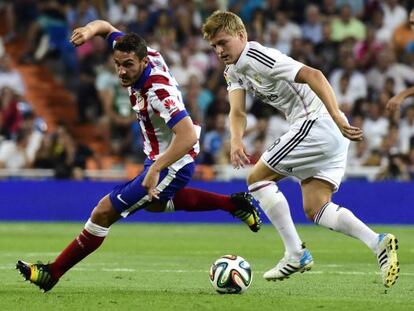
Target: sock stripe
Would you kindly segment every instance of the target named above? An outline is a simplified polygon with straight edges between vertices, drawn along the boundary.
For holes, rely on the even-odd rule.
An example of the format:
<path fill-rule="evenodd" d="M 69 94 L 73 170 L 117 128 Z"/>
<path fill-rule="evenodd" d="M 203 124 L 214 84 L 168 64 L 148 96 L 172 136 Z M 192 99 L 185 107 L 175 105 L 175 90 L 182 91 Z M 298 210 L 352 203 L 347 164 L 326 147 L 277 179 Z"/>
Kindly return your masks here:
<path fill-rule="evenodd" d="M 325 210 L 330 203 L 331 202 L 329 202 L 325 204 L 317 213 L 314 217 L 314 222 L 317 224 L 319 224 L 320 219 L 322 216 Z"/>

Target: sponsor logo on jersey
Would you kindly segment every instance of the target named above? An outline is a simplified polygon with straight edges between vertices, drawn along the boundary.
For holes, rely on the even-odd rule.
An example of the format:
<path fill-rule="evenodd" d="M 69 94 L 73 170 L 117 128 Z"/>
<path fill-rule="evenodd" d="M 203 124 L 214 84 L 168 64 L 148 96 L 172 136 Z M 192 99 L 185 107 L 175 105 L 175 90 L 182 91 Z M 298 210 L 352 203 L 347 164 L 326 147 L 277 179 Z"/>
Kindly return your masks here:
<path fill-rule="evenodd" d="M 231 82 L 226 71 L 224 72 L 224 76 L 227 86 L 230 87 L 231 86 Z M 227 68 L 226 69 L 227 71 Z"/>
<path fill-rule="evenodd" d="M 133 94 L 135 95 L 136 99 L 136 104 L 135 106 L 140 110 L 141 110 L 145 107 L 145 103 L 144 98 L 138 93 Z"/>
<path fill-rule="evenodd" d="M 255 73 L 253 77 L 255 81 L 259 84 L 262 84 L 262 80 L 261 76 L 257 73 Z"/>

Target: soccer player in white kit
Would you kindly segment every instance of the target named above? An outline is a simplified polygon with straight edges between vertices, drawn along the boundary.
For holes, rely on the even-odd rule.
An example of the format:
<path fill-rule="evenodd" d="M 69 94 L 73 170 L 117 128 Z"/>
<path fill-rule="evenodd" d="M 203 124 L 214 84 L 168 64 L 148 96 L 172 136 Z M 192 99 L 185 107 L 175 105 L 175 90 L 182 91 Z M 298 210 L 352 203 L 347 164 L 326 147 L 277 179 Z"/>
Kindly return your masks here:
<path fill-rule="evenodd" d="M 356 217 L 351 211 L 332 202 L 332 194 L 338 189 L 345 170 L 349 140 L 363 140 L 362 130 L 349 125 L 343 114 L 339 109 L 332 88 L 321 71 L 307 66 L 283 54 L 275 49 L 265 47 L 256 42 L 248 41 L 245 26 L 238 16 L 230 12 L 217 11 L 208 17 L 202 28 L 203 35 L 226 66 L 224 73 L 227 83 L 230 104 L 231 162 L 236 169 L 249 164 L 249 158 L 242 140 L 246 125 L 245 97 L 247 92 L 283 112 L 290 125 L 289 131 L 278 139 L 267 149 L 248 175 L 247 180 L 250 191 L 281 236 L 285 247 L 285 254 L 275 267 L 264 273 L 264 278 L 268 280 L 282 280 L 299 271 L 303 272 L 312 268 L 313 259 L 309 251 L 304 246 L 293 223 L 287 201 L 275 182 L 287 176 L 294 176 L 300 180 L 303 199 L 303 207 L 307 217 L 317 224 L 359 239 L 364 243 L 376 254 L 382 273 L 383 284 L 387 288 L 393 285 L 398 277 L 399 267 L 397 256 L 397 239 L 391 234 L 374 232 Z"/>

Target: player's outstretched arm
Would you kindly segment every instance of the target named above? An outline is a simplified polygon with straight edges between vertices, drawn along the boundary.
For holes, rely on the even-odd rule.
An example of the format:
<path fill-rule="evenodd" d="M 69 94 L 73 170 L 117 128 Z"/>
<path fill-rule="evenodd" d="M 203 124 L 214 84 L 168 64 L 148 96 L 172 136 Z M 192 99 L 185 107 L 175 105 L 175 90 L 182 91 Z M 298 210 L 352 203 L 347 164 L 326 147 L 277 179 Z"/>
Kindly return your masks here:
<path fill-rule="evenodd" d="M 406 97 L 414 95 L 414 86 L 409 88 L 408 88 L 397 94 L 391 98 L 389 100 L 386 105 L 386 109 L 391 111 L 392 112 L 396 111 L 400 106 Z"/>
<path fill-rule="evenodd" d="M 303 66 L 299 71 L 295 78 L 295 82 L 302 83 L 307 83 L 311 89 L 315 92 L 322 101 L 343 135 L 347 138 L 354 141 L 358 141 L 363 139 L 363 133 L 360 128 L 349 125 L 346 119 L 341 112 L 338 106 L 334 92 L 331 86 L 321 71 L 307 66 Z"/>
<path fill-rule="evenodd" d="M 70 40 L 70 42 L 76 46 L 81 45 L 93 37 L 97 35 L 106 37 L 108 35 L 113 32 L 119 32 L 119 30 L 117 29 L 108 22 L 103 20 L 95 20 L 82 27 L 77 28 L 73 30 Z"/>

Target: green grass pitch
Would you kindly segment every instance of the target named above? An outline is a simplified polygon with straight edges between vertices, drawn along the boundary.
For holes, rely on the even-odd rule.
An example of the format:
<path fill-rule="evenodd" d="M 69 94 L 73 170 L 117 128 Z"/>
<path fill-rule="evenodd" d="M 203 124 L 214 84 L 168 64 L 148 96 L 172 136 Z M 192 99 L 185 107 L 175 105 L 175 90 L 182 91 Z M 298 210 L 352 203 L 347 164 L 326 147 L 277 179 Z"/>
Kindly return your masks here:
<path fill-rule="evenodd" d="M 325 229 L 313 226 L 299 226 L 299 233 L 311 251 L 316 263 L 311 271 L 293 276 L 281 282 L 267 282 L 262 277 L 263 272 L 272 267 L 283 255 L 281 242 L 273 227 L 266 224 L 258 234 L 252 233 L 243 225 L 179 224 L 117 224 L 112 227 L 109 235 L 102 247 L 68 272 L 52 291 L 45 294 L 24 280 L 13 267 L 17 259 L 32 261 L 40 260 L 45 261 L 53 260 L 56 256 L 80 231 L 84 224 L 50 223 L 0 223 L 0 310 L 83 310 L 263 310 L 414 310 L 414 226 L 373 227 L 378 231 L 393 232 L 399 240 L 399 256 L 401 271 L 398 283 L 385 294 L 374 255 L 359 241 Z M 229 253 L 241 255 L 250 262 L 254 275 L 252 284 L 248 291 L 241 295 L 218 295 L 209 284 L 208 273 L 211 263 L 220 256 Z"/>

